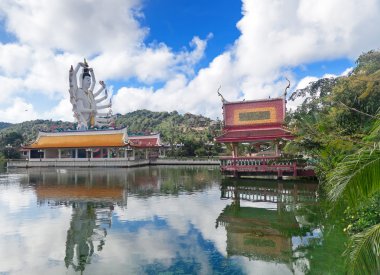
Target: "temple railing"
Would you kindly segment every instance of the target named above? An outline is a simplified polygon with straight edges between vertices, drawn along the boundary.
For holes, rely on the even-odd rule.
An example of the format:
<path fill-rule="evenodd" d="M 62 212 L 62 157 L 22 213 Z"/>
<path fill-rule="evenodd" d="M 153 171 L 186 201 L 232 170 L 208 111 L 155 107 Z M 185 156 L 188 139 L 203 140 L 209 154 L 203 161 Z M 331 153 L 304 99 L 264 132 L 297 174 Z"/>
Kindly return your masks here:
<path fill-rule="evenodd" d="M 299 159 L 288 159 L 276 157 L 256 157 L 223 157 L 220 159 L 221 165 L 221 171 L 229 173 L 244 173 L 267 174 L 273 174 L 281 177 L 282 175 L 299 176 L 314 176 L 314 171 L 312 167 L 308 166 L 305 160 Z"/>
<path fill-rule="evenodd" d="M 231 198 L 236 200 L 237 199 L 255 202 L 274 202 L 278 203 L 301 202 L 316 202 L 317 200 L 316 194 L 317 188 L 317 184 L 311 183 L 304 183 L 300 184 L 294 184 L 291 186 L 283 186 L 281 183 L 276 186 L 237 185 L 222 185 L 221 190 L 221 199 L 227 199 Z"/>

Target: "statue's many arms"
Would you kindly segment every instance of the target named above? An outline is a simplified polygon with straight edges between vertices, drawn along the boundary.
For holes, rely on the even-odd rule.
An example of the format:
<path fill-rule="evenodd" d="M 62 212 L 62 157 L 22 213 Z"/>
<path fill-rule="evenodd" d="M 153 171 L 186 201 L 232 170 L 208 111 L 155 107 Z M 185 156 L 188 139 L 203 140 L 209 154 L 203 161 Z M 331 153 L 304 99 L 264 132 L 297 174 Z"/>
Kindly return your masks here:
<path fill-rule="evenodd" d="M 90 68 L 85 60 L 82 64 L 82 62 L 78 63 L 74 70 L 72 65 L 69 72 L 70 96 L 70 101 L 73 107 L 74 116 L 78 123 L 77 130 L 86 130 L 91 127 L 95 127 L 110 126 L 113 122 L 111 115 L 111 108 L 108 112 L 102 113 L 98 111 L 104 109 L 112 107 L 111 98 L 109 102 L 110 103 L 101 105 L 103 101 L 107 100 L 108 94 L 106 86 L 103 81 L 99 81 L 100 86 L 101 86 L 97 92 L 93 93 L 96 81 L 94 72 L 92 68 Z M 79 76 L 80 87 L 78 87 L 78 72 L 82 67 L 82 72 Z M 101 96 L 102 92 L 104 96 Z"/>

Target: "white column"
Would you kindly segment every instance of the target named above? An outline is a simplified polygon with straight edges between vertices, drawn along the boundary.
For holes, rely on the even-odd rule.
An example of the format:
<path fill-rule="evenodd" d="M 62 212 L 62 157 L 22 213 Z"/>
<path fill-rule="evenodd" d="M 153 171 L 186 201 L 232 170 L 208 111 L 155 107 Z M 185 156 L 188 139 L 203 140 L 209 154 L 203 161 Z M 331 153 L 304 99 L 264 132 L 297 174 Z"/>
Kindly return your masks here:
<path fill-rule="evenodd" d="M 58 159 L 61 159 L 61 149 L 58 149 Z"/>

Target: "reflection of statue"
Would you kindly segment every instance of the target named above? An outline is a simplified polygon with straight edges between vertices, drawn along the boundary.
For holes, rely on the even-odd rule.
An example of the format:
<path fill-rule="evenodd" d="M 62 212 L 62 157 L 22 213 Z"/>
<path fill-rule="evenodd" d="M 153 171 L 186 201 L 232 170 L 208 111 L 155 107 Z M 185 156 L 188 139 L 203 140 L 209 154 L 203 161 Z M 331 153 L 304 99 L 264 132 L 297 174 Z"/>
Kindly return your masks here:
<path fill-rule="evenodd" d="M 93 93 L 96 81 L 93 69 L 89 67 L 85 59 L 85 63 L 78 63 L 74 70 L 72 65 L 69 72 L 70 96 L 70 101 L 73 106 L 74 117 L 78 120 L 78 130 L 85 130 L 91 127 L 109 126 L 112 122 L 111 115 L 111 110 L 107 113 L 100 113 L 98 110 L 109 108 L 112 106 L 110 99 L 109 104 L 101 105 L 97 105 L 107 99 L 108 95 L 105 83 L 102 81 L 98 82 L 102 87 L 95 93 Z M 83 70 L 79 78 L 81 86 L 79 88 L 77 83 L 78 79 L 77 73 L 82 66 Z M 104 95 L 96 100 L 96 98 L 104 91 Z"/>
<path fill-rule="evenodd" d="M 111 206 L 109 211 L 107 211 L 107 218 L 97 216 L 102 214 L 97 212 L 97 206 L 91 202 L 80 202 L 78 203 L 73 203 L 73 213 L 70 228 L 67 233 L 66 249 L 65 264 L 67 268 L 71 265 L 75 271 L 84 271 L 86 264 L 91 263 L 91 259 L 94 253 L 94 241 L 99 241 L 99 245 L 97 247 L 97 251 L 101 251 L 105 243 L 105 238 L 107 234 L 106 228 L 98 226 L 99 224 L 106 223 L 110 226 L 111 218 L 111 212 L 114 206 Z"/>

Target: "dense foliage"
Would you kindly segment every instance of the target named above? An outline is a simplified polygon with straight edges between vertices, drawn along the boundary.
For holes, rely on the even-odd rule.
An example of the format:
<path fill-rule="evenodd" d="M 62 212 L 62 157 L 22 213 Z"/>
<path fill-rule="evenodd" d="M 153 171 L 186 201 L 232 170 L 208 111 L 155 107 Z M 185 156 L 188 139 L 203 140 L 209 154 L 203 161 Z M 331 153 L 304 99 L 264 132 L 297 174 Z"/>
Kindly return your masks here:
<path fill-rule="evenodd" d="M 182 115 L 177 112 L 154 112 L 146 110 L 138 110 L 124 115 L 116 114 L 115 124 L 116 128 L 128 127 L 128 133 L 132 135 L 137 134 L 161 133 L 161 138 L 163 143 L 170 147 L 169 155 L 180 157 L 189 156 L 210 156 L 218 154 L 221 150 L 220 144 L 212 144 L 213 139 L 220 131 L 220 122 L 199 115 L 195 115 L 187 113 Z M 1 123 L 5 128 L 0 130 L 0 158 L 19 158 L 18 150 L 22 144 L 33 142 L 36 138 L 39 131 L 49 131 L 54 132 L 68 130 L 73 130 L 77 127 L 75 123 L 59 121 L 45 120 L 35 120 L 15 124 Z"/>
<path fill-rule="evenodd" d="M 318 164 L 317 171 L 324 190 L 331 202 L 331 206 L 338 211 L 345 211 L 346 230 L 351 236 L 346 252 L 348 272 L 352 274 L 375 274 L 380 271 L 380 214 L 379 210 L 380 198 L 380 52 L 372 51 L 360 56 L 357 61 L 357 65 L 349 75 L 333 78 L 321 79 L 312 83 L 306 88 L 296 91 L 289 100 L 303 100 L 302 104 L 288 118 L 289 125 L 297 138 L 285 148 L 290 152 L 302 152 L 309 157 L 315 159 Z"/>
<path fill-rule="evenodd" d="M 5 122 L 0 122 L 0 130 L 11 126 L 13 124 Z"/>
<path fill-rule="evenodd" d="M 118 128 L 128 126 L 128 133 L 143 133 L 160 132 L 162 141 L 170 148 L 169 155 L 176 156 L 210 156 L 215 155 L 221 152 L 221 148 L 220 144 L 213 144 L 213 139 L 220 133 L 221 121 L 215 121 L 200 115 L 196 115 L 188 113 L 182 115 L 175 111 L 171 112 L 154 112 L 146 110 L 140 110 L 122 115 L 117 115 L 115 126 Z"/>

